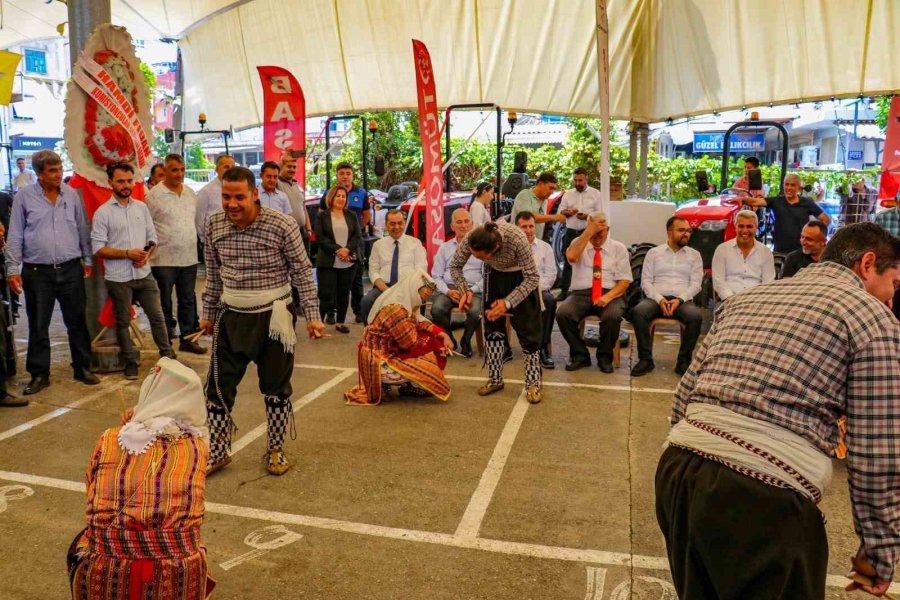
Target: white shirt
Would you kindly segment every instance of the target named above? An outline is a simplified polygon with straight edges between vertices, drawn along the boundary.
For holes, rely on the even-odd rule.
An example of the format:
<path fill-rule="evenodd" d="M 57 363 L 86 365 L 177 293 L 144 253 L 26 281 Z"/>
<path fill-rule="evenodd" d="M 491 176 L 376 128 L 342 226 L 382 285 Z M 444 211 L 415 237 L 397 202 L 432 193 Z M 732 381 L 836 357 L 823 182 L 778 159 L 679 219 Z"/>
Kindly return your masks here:
<path fill-rule="evenodd" d="M 398 281 L 418 268 L 427 272 L 427 255 L 424 247 L 418 239 L 408 235 L 402 235 L 399 241 Z M 390 283 L 391 266 L 395 240 L 389 236 L 377 240 L 373 245 L 369 259 L 369 279 L 374 283 L 380 278 L 386 283 Z"/>
<path fill-rule="evenodd" d="M 602 288 L 607 290 L 612 289 L 617 282 L 624 280 L 633 281 L 630 263 L 630 255 L 628 249 L 622 243 L 608 237 L 601 247 L 601 256 L 602 264 L 601 268 Z M 591 290 L 593 283 L 593 265 L 595 253 L 595 246 L 589 242 L 582 253 L 575 262 L 571 262 L 572 270 L 571 290 Z"/>
<path fill-rule="evenodd" d="M 181 195 L 169 190 L 163 182 L 152 188 L 146 198 L 146 204 L 149 210 L 158 235 L 158 247 L 151 257 L 151 266 L 187 267 L 198 264 L 196 218 L 198 199 L 196 195 L 187 185 L 183 185 Z"/>
<path fill-rule="evenodd" d="M 450 288 L 456 289 L 455 283 L 449 272 L 449 263 L 458 248 L 458 240 L 454 238 L 443 243 L 434 258 L 431 274 L 437 285 L 437 291 L 446 295 Z M 474 293 L 481 293 L 483 282 L 483 262 L 472 254 L 463 268 L 463 275 L 470 290 Z"/>
<path fill-rule="evenodd" d="M 473 229 L 482 226 L 491 220 L 490 215 L 484 205 L 476 201 L 473 200 L 469 208 L 470 216 L 472 223 Z"/>
<path fill-rule="evenodd" d="M 552 247 L 546 242 L 535 238 L 531 245 L 540 279 L 539 289 L 542 291 L 550 291 L 556 280 L 558 268 Z"/>
<path fill-rule="evenodd" d="M 17 191 L 25 186 L 37 183 L 37 178 L 35 172 L 27 168 L 24 169 L 24 170 L 17 172 L 13 180 L 13 187 L 14 191 Z"/>
<path fill-rule="evenodd" d="M 276 187 L 274 191 L 270 193 L 260 186 L 259 189 L 259 197 L 260 205 L 283 213 L 289 216 L 293 216 L 293 211 L 288 196 Z"/>
<path fill-rule="evenodd" d="M 93 217 L 91 235 L 92 249 L 95 254 L 104 247 L 126 250 L 145 247 L 149 241 L 157 242 L 157 235 L 146 203 L 131 199 L 123 207 L 114 196 L 96 210 Z M 149 265 L 136 269 L 130 259 L 116 259 L 104 258 L 104 280 L 115 282 L 125 282 L 142 279 L 152 274 Z"/>
<path fill-rule="evenodd" d="M 686 246 L 674 253 L 667 243 L 653 248 L 646 255 L 643 263 L 641 279 L 641 287 L 647 297 L 658 302 L 666 296 L 676 296 L 684 302 L 688 302 L 701 291 L 703 276 L 703 266 L 702 257 L 698 251 Z"/>
<path fill-rule="evenodd" d="M 195 219 L 195 223 L 197 234 L 201 241 L 205 241 L 205 234 L 206 224 L 210 215 L 218 211 L 222 210 L 222 181 L 217 177 L 210 182 L 197 193 L 197 209 Z M 156 187 L 163 184 L 158 184 Z"/>
<path fill-rule="evenodd" d="M 712 271 L 713 283 L 715 291 L 722 300 L 753 286 L 774 281 L 775 277 L 774 258 L 772 251 L 759 241 L 754 240 L 754 246 L 745 258 L 737 243 L 737 239 L 732 239 L 721 244 L 716 248 L 712 263 Z"/>
<path fill-rule="evenodd" d="M 566 191 L 561 200 L 557 212 L 560 213 L 565 210 L 574 209 L 581 213 L 588 214 L 599 211 L 609 215 L 609 210 L 608 203 L 603 202 L 599 190 L 589 186 L 588 185 L 582 193 L 573 188 Z M 566 228 L 577 231 L 582 231 L 586 228 L 587 220 L 579 220 L 576 215 L 566 218 Z"/>

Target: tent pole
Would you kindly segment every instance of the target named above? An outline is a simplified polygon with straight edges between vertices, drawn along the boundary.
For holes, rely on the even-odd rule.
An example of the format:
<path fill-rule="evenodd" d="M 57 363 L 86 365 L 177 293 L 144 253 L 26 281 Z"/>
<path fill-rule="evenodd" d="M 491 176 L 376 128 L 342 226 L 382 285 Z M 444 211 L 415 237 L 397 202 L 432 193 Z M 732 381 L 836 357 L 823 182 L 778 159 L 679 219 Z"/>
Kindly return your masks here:
<path fill-rule="evenodd" d="M 647 185 L 648 155 L 648 143 L 649 125 L 645 123 L 640 123 L 640 198 L 647 198 L 647 194 L 648 190 Z"/>
<path fill-rule="evenodd" d="M 638 140 L 637 123 L 633 122 L 629 122 L 629 172 L 627 188 L 627 197 L 635 197 L 637 178 L 637 144 Z"/>

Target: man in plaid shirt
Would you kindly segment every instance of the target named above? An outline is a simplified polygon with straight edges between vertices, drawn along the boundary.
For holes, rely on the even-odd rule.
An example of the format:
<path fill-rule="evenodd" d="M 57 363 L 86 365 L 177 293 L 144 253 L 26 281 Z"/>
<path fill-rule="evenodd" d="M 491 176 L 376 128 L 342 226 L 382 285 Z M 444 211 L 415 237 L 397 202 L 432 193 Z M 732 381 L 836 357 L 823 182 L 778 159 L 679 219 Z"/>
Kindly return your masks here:
<path fill-rule="evenodd" d="M 810 265 L 792 278 L 752 288 L 720 304 L 713 325 L 676 390 L 669 435 L 656 475 L 657 518 L 666 540 L 673 581 L 681 599 L 823 599 L 829 550 L 822 517 L 816 506 L 831 478 L 831 452 L 838 442 L 838 418 L 847 416 L 847 471 L 855 529 L 861 541 L 858 558 L 874 567 L 871 585 L 850 584 L 878 596 L 887 590 L 900 554 L 900 366 L 900 325 L 889 309 L 900 280 L 900 240 L 873 223 L 860 223 L 840 229 L 826 248 L 820 263 Z"/>
<path fill-rule="evenodd" d="M 325 327 L 319 319 L 318 301 L 311 268 L 296 221 L 291 217 L 260 205 L 254 174 L 246 168 L 234 167 L 223 174 L 222 193 L 223 211 L 213 213 L 207 222 L 205 250 L 207 277 L 203 298 L 202 330 L 213 335 L 213 350 L 206 390 L 210 432 L 209 474 L 230 463 L 229 450 L 234 426 L 231 414 L 238 386 L 250 361 L 257 364 L 260 389 L 265 396 L 268 432 L 267 471 L 274 475 L 282 475 L 290 466 L 283 451 L 284 433 L 293 414 L 290 399 L 296 337 L 294 327 L 297 310 L 303 310 L 310 338 L 322 337 Z M 298 292 L 300 307 L 292 307 L 292 288 Z"/>

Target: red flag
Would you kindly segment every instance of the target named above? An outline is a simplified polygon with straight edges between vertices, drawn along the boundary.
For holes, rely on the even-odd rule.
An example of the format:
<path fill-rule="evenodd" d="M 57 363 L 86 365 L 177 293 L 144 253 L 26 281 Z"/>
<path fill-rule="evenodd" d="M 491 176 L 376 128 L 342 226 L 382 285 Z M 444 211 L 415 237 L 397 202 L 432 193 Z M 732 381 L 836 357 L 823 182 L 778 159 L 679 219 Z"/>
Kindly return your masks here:
<path fill-rule="evenodd" d="M 882 174 L 879 192 L 879 199 L 892 201 L 896 198 L 900 182 L 900 96 L 894 96 L 891 101 L 883 154 Z"/>
<path fill-rule="evenodd" d="M 288 70 L 275 66 L 257 66 L 261 80 L 264 100 L 264 160 L 279 162 L 284 150 L 302 151 L 304 155 L 298 159 L 296 178 L 300 186 L 305 189 L 305 153 L 306 147 L 305 124 L 305 98 L 301 87 L 294 76 Z"/>
<path fill-rule="evenodd" d="M 412 40 L 416 75 L 419 125 L 423 160 L 423 176 L 425 189 L 426 231 L 426 248 L 430 270 L 431 265 L 440 245 L 444 242 L 443 177 L 438 118 L 437 114 L 436 91 L 430 56 L 425 45 L 417 40 Z"/>

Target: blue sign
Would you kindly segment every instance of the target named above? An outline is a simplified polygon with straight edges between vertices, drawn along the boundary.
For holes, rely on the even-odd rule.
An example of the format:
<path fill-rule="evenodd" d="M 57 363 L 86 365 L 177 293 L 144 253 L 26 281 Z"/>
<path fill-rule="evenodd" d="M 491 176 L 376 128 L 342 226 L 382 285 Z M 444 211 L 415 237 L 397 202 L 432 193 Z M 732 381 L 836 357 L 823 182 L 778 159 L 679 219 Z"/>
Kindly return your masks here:
<path fill-rule="evenodd" d="M 56 143 L 62 141 L 63 138 L 47 137 L 12 136 L 13 149 L 23 151 L 54 150 Z"/>
<path fill-rule="evenodd" d="M 848 150 L 848 160 L 853 161 L 862 161 L 864 153 L 862 150 Z"/>
<path fill-rule="evenodd" d="M 765 150 L 765 133 L 735 133 L 730 137 L 729 151 L 738 153 L 743 152 L 760 152 Z M 693 152 L 719 153 L 723 152 L 725 133 L 717 132 L 719 133 L 694 133 L 693 148 Z"/>

